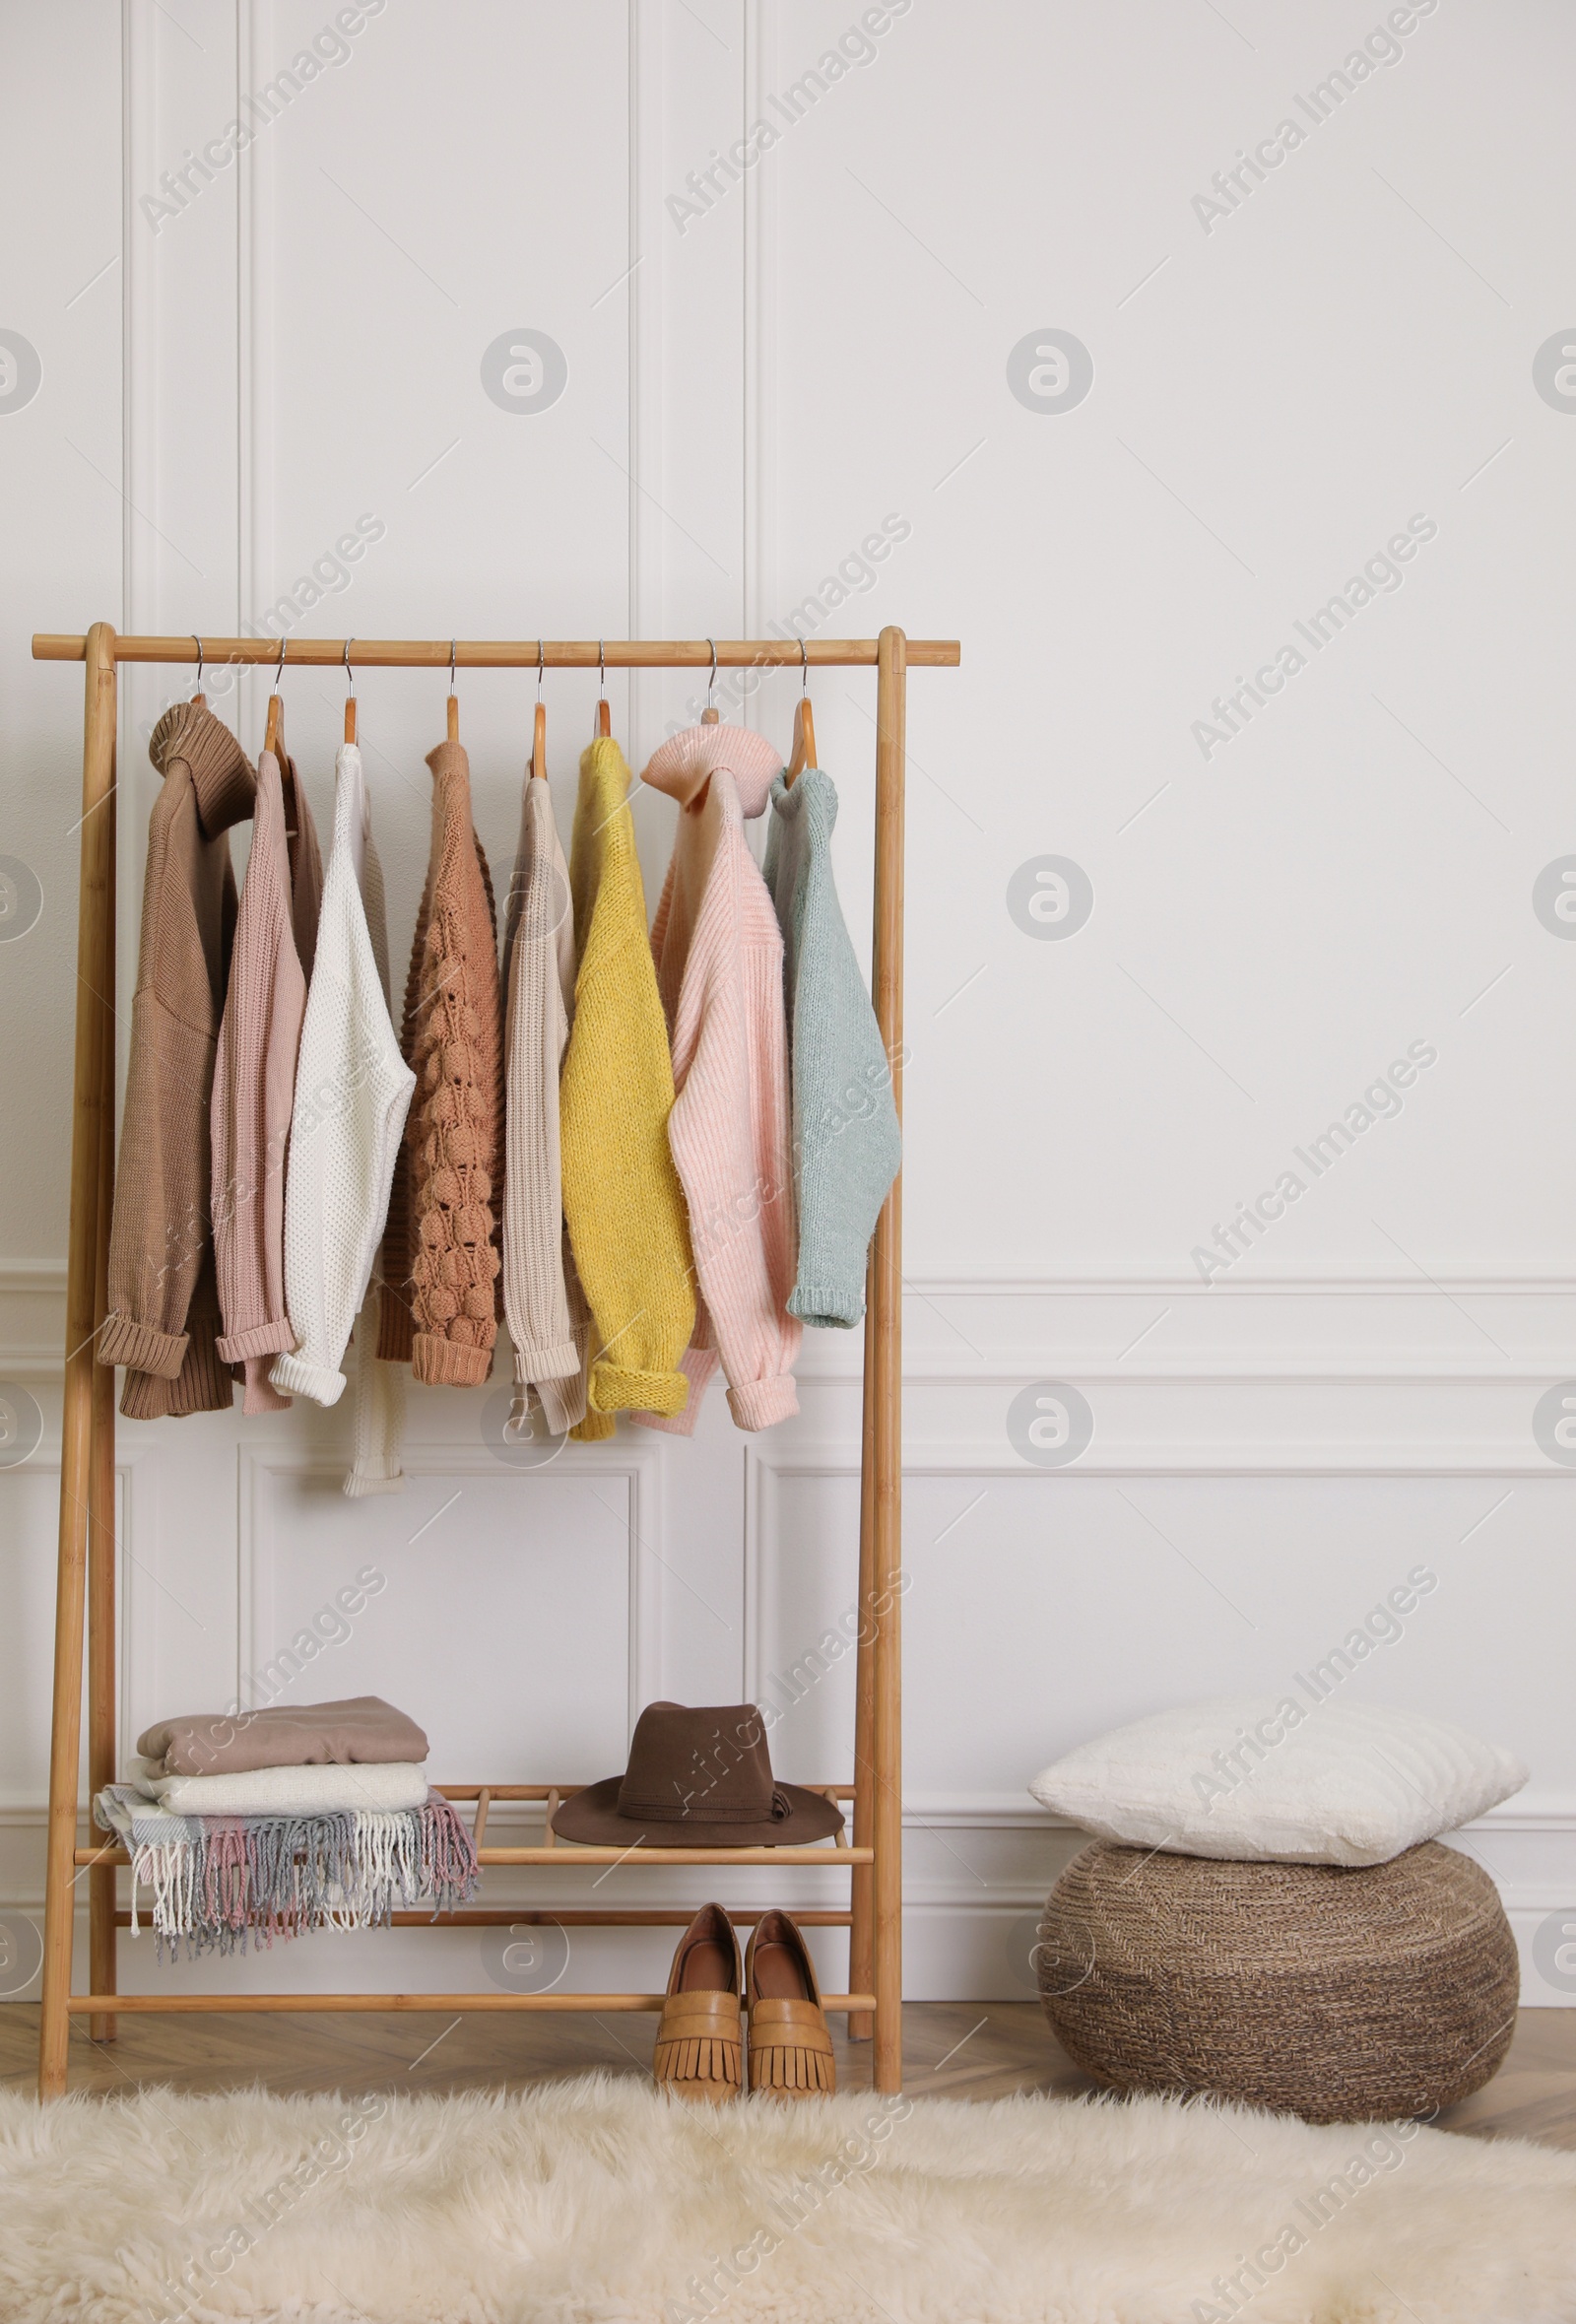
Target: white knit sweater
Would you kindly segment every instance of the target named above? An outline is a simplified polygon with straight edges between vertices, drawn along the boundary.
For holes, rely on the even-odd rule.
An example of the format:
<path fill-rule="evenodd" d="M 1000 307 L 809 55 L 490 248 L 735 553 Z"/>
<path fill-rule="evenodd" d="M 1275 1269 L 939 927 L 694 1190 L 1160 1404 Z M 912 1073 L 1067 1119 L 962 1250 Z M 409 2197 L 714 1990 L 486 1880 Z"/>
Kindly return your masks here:
<path fill-rule="evenodd" d="M 568 876 L 546 780 L 528 776 L 524 786 L 519 843 L 508 904 L 503 962 L 506 1016 L 506 1152 L 502 1232 L 502 1273 L 505 1315 L 515 1352 L 515 1412 L 520 1416 L 535 1391 L 552 1434 L 560 1434 L 585 1417 L 585 1321 L 571 1316 L 572 1273 L 563 1225 L 558 1090 L 573 1002 L 576 964 Z"/>
<path fill-rule="evenodd" d="M 387 1003 L 386 944 L 375 945 L 368 912 L 383 912 L 381 875 L 370 837 L 369 813 L 360 751 L 347 743 L 337 759 L 334 833 L 297 1062 L 285 1207 L 285 1295 L 296 1349 L 278 1358 L 271 1374 L 275 1387 L 332 1406 L 346 1385 L 342 1361 L 382 1236 L 396 1155 L 416 1079 L 401 1057 Z"/>

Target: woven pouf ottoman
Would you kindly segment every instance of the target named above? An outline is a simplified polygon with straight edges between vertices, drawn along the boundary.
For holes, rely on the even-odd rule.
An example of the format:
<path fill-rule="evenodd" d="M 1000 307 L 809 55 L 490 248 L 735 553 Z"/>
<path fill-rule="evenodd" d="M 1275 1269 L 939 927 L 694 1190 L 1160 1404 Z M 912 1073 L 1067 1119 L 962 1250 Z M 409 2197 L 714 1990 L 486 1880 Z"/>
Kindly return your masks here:
<path fill-rule="evenodd" d="M 1493 1882 L 1472 1859 L 1430 1840 L 1381 1865 L 1358 1868 L 1215 1860 L 1100 1842 L 1084 1849 L 1056 1884 L 1040 1923 L 1035 1959 L 1048 2021 L 1074 2062 L 1101 2084 L 1127 2092 L 1206 2092 L 1325 2122 L 1407 2118 L 1450 2105 L 1486 2083 L 1503 2061 L 1514 2027 L 1519 1988 L 1517 1950 Z"/>

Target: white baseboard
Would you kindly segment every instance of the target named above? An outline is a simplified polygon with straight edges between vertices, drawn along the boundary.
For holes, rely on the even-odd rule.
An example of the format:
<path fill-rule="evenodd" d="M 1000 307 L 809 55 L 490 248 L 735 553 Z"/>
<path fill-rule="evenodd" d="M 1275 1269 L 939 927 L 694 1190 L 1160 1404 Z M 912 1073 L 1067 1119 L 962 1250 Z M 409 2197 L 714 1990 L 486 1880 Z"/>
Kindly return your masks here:
<path fill-rule="evenodd" d="M 904 1989 L 909 1999 L 995 2002 L 1035 1998 L 1029 1953 L 1044 1896 L 1084 1838 L 1077 1829 L 1013 1793 L 911 1795 L 905 1806 Z M 121 1946 L 121 1982 L 127 1991 L 157 1989 L 173 1978 L 193 1990 L 488 1990 L 487 1964 L 477 1933 L 402 1931 L 324 1935 L 240 1960 L 157 1964 L 150 1934 Z M 1576 1801 L 1522 1795 L 1454 1836 L 1495 1878 L 1522 1955 L 1524 2007 L 1576 2007 L 1576 1972 L 1568 1989 L 1544 1975 L 1538 1959 L 1549 1958 L 1548 1924 L 1568 1917 L 1576 1951 Z M 585 1932 L 572 1931 L 575 1985 L 660 1990 L 666 1979 L 673 1931 Z M 44 1804 L 0 1798 L 0 1910 L 41 1921 Z M 640 1902 L 694 1905 L 714 1888 L 721 1901 L 741 1907 L 783 1895 L 783 1876 L 744 1869 L 721 1880 L 698 1872 L 640 1872 Z M 546 1908 L 592 1900 L 567 1874 L 494 1872 L 490 1879 L 491 1900 Z M 788 1901 L 840 1905 L 847 1899 L 842 1876 L 818 1870 L 794 1875 Z M 846 1959 L 840 1934 L 829 1931 L 816 1940 L 828 1989 L 844 1989 Z M 494 1810 L 495 1826 L 531 1821 L 532 1810 Z M 85 1944 L 86 1900 L 79 1907 L 79 1948 Z M 8 1998 L 36 1998 L 36 1980 Z"/>

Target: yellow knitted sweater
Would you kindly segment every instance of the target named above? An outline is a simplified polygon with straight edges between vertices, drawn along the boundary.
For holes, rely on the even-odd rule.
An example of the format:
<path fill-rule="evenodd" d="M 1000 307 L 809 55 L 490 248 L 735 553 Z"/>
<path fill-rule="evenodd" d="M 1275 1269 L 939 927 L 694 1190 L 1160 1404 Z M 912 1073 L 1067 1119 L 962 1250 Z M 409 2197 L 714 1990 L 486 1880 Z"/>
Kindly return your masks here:
<path fill-rule="evenodd" d="M 678 1366 L 694 1325 L 693 1271 L 688 1218 L 666 1132 L 674 1098 L 671 1054 L 649 940 L 643 888 L 626 796 L 631 775 L 617 742 L 602 738 L 583 753 L 571 846 L 570 883 L 578 965 L 574 1015 L 560 1084 L 561 1193 L 572 1252 L 593 1320 L 587 1414 L 575 1436 L 607 1436 L 619 1409 L 673 1415 L 685 1406 L 689 1382 Z"/>

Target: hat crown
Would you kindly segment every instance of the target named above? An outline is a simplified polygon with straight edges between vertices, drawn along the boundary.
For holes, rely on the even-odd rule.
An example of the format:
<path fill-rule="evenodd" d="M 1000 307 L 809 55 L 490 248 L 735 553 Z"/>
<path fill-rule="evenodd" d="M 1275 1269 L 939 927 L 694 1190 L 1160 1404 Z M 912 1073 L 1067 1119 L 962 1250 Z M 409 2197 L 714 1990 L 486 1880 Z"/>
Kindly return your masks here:
<path fill-rule="evenodd" d="M 636 1821 L 731 1824 L 782 1819 L 791 1813 L 790 1804 L 774 1784 L 761 1713 L 754 1703 L 690 1708 L 671 1701 L 647 1704 L 637 1720 L 618 1797 L 619 1816 Z"/>

